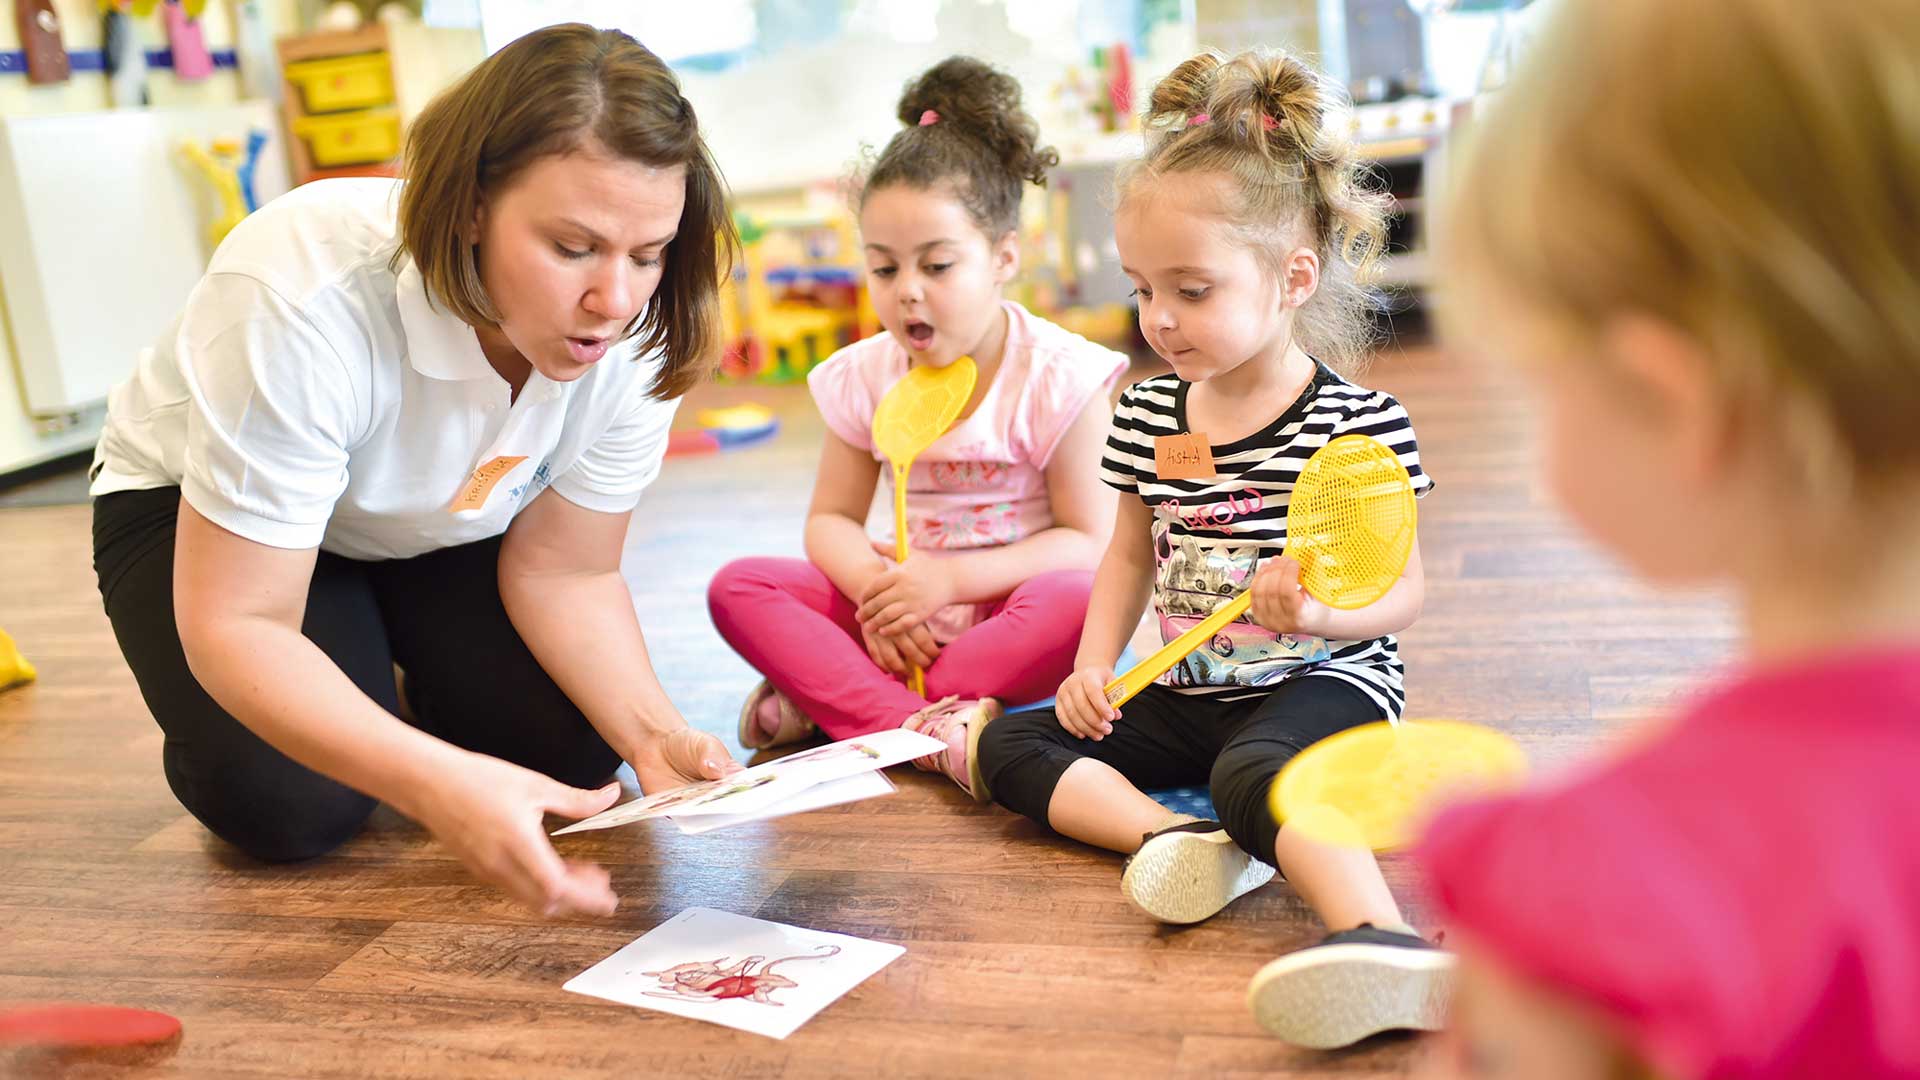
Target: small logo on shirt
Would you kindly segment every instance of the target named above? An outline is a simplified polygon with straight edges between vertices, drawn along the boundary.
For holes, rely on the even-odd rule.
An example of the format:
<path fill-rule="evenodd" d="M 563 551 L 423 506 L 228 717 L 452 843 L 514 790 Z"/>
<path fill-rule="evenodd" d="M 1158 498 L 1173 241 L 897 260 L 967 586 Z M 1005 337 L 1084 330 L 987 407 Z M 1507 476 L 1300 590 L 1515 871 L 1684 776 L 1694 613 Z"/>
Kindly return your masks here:
<path fill-rule="evenodd" d="M 536 495 L 551 483 L 550 463 L 543 461 L 528 482 L 522 484 L 511 489 L 509 493 L 512 498 L 518 500 L 529 493 Z"/>

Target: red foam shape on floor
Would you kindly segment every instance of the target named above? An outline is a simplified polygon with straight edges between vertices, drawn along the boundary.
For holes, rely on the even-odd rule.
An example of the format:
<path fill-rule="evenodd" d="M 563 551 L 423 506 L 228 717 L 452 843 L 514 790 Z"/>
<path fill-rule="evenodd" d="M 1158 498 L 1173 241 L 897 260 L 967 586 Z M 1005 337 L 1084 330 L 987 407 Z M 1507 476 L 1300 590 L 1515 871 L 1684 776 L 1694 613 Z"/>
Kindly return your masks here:
<path fill-rule="evenodd" d="M 0 1012 L 0 1044 L 82 1047 L 121 1046 L 165 1041 L 183 1030 L 181 1022 L 169 1014 L 122 1006 L 51 1004 L 15 1008 Z"/>
<path fill-rule="evenodd" d="M 720 448 L 718 440 L 709 432 L 699 429 L 670 432 L 666 455 L 668 457 L 707 454 L 717 452 Z"/>

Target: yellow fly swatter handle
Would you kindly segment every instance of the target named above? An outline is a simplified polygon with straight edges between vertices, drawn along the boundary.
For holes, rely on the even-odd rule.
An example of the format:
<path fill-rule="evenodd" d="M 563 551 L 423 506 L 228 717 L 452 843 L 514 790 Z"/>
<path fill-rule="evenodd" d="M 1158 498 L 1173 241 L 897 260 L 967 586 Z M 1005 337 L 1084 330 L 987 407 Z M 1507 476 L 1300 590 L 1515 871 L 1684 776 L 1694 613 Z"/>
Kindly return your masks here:
<path fill-rule="evenodd" d="M 1152 683 L 1161 675 L 1250 609 L 1251 590 L 1242 593 L 1106 686 L 1105 696 L 1110 705 L 1118 707 Z"/>
<path fill-rule="evenodd" d="M 978 370 L 971 357 L 961 357 L 944 368 L 913 368 L 884 395 L 875 412 L 872 427 L 875 448 L 893 464 L 896 562 L 903 564 L 909 556 L 905 501 L 905 490 L 912 461 L 955 423 L 975 388 Z M 915 693 L 925 697 L 925 674 L 917 665 L 912 668 L 910 684 Z"/>
<path fill-rule="evenodd" d="M 892 464 L 894 475 L 894 509 L 896 540 L 896 562 L 904 564 L 909 554 L 906 521 L 905 486 L 911 461 L 904 464 L 896 462 Z M 914 663 L 910 678 L 910 688 L 919 696 L 925 697 L 925 679 L 923 670 Z"/>

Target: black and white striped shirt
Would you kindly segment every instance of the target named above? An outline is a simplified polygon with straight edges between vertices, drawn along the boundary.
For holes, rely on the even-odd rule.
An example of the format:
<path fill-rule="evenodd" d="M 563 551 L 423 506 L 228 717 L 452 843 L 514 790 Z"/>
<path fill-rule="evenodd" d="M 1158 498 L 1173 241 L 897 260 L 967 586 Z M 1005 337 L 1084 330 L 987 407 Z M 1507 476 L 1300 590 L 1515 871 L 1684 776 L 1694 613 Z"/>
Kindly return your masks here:
<path fill-rule="evenodd" d="M 1152 599 L 1163 641 L 1171 641 L 1249 585 L 1259 560 L 1284 553 L 1289 496 L 1303 466 L 1315 451 L 1340 434 L 1366 434 L 1394 449 L 1413 480 L 1416 495 L 1424 495 L 1433 485 L 1422 469 L 1415 434 L 1405 409 L 1391 395 L 1362 388 L 1320 364 L 1309 387 L 1274 421 L 1248 438 L 1211 448 L 1217 474 L 1206 480 L 1160 479 L 1155 472 L 1154 438 L 1191 432 L 1186 415 L 1187 384 L 1169 373 L 1131 385 L 1120 397 L 1102 465 L 1103 479 L 1121 492 L 1136 495 L 1152 509 L 1156 567 Z M 1368 694 L 1386 715 L 1399 716 L 1404 706 L 1403 668 L 1393 635 L 1361 641 L 1329 641 L 1301 635 L 1278 635 L 1253 622 L 1249 614 L 1236 621 L 1158 680 L 1179 691 L 1228 701 L 1258 696 L 1290 678 L 1310 676 L 1340 678 Z"/>

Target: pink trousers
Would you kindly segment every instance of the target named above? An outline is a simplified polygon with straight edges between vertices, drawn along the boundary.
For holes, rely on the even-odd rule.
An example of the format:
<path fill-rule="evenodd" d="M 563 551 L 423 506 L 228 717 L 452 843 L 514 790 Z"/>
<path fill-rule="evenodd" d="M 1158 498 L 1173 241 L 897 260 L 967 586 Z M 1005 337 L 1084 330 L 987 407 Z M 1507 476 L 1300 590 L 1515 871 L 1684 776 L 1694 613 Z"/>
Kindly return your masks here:
<path fill-rule="evenodd" d="M 897 727 L 916 711 L 949 694 L 966 699 L 992 697 L 1011 707 L 1050 698 L 1071 671 L 1088 605 L 1093 575 L 1085 571 L 1055 571 L 1033 577 L 992 607 L 988 617 L 945 646 L 926 674 L 927 699 L 913 693 L 903 680 L 875 664 L 866 651 L 856 616 L 857 608 L 816 566 L 803 559 L 761 557 L 736 560 L 723 568 L 708 587 L 711 618 L 724 639 L 823 731 L 837 740 Z"/>

